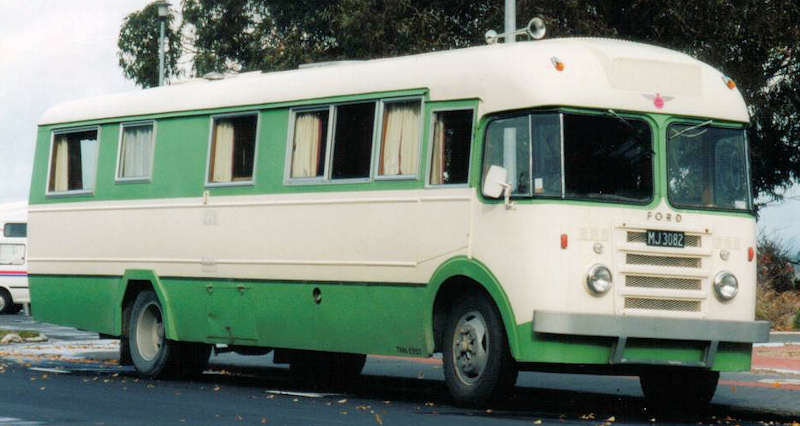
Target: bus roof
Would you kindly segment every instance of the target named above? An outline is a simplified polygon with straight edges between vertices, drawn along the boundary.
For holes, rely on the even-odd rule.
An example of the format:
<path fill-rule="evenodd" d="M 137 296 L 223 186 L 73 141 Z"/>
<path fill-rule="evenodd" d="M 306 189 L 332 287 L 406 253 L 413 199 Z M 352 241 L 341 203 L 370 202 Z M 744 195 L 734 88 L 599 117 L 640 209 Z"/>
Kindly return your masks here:
<path fill-rule="evenodd" d="M 362 61 L 352 61 L 271 73 L 251 72 L 217 80 L 195 79 L 184 83 L 68 102 L 49 108 L 40 119 L 41 125 L 136 116 L 299 101 L 330 97 L 426 88 L 431 101 L 480 98 L 479 114 L 525 108 L 555 106 L 569 106 L 672 114 L 742 122 L 749 122 L 747 108 L 738 90 L 728 88 L 721 72 L 685 54 L 651 45 L 610 39 L 570 38 L 483 46 L 409 56 Z M 562 72 L 556 69 L 555 62 L 564 64 Z"/>

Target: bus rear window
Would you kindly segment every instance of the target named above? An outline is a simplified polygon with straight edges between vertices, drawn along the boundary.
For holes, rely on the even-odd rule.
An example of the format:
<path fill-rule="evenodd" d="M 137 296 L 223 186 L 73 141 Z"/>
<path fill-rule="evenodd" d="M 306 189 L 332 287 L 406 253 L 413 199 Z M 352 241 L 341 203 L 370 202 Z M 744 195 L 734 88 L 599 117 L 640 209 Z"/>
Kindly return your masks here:
<path fill-rule="evenodd" d="M 6 223 L 3 228 L 3 236 L 7 238 L 27 238 L 27 223 Z"/>

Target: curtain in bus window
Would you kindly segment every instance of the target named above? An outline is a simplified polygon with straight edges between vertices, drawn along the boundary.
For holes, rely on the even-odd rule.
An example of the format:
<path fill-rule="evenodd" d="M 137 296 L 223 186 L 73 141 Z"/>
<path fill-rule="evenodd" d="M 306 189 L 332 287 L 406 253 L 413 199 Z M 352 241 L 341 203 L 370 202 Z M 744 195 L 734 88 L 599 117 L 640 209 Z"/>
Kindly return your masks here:
<path fill-rule="evenodd" d="M 25 248 L 24 244 L 0 244 L 0 264 L 11 265 L 19 265 L 24 264 Z"/>
<path fill-rule="evenodd" d="M 233 123 L 227 120 L 215 120 L 214 141 L 214 157 L 212 163 L 212 177 L 211 182 L 230 182 L 232 178 L 234 140 L 234 128 Z"/>
<path fill-rule="evenodd" d="M 82 139 L 80 142 L 80 157 L 81 183 L 74 189 L 92 190 L 94 188 L 97 166 L 96 143 L 96 139 Z"/>
<path fill-rule="evenodd" d="M 327 125 L 328 111 L 312 111 L 314 112 L 297 113 L 295 121 L 293 144 L 291 174 L 292 178 L 322 176 L 324 169 L 324 150 L 327 137 Z"/>
<path fill-rule="evenodd" d="M 419 148 L 420 110 L 421 104 L 418 100 L 409 102 L 400 102 L 386 103 L 384 111 L 380 166 L 378 175 L 413 175 L 417 173 L 418 155 Z"/>
<path fill-rule="evenodd" d="M 430 183 L 436 185 L 445 183 L 444 171 L 445 167 L 444 161 L 445 161 L 444 149 L 445 141 L 445 126 L 443 121 L 436 119 L 434 125 L 433 146 L 433 150 L 431 162 L 431 172 Z"/>
<path fill-rule="evenodd" d="M 433 150 L 431 160 L 431 169 L 430 184 L 464 184 L 468 181 L 470 149 L 472 132 L 473 110 L 438 111 L 434 115 L 434 131 Z"/>
<path fill-rule="evenodd" d="M 50 191 L 54 192 L 63 192 L 68 191 L 69 173 L 68 175 L 69 166 L 68 143 L 67 135 L 60 135 L 55 137 L 54 146 L 54 153 L 51 167 L 53 169 L 51 179 Z"/>
<path fill-rule="evenodd" d="M 153 130 L 152 126 L 132 126 L 123 128 L 122 151 L 122 157 L 120 163 L 120 170 L 119 177 L 125 178 L 146 177 L 150 176 L 152 164 L 152 154 Z"/>

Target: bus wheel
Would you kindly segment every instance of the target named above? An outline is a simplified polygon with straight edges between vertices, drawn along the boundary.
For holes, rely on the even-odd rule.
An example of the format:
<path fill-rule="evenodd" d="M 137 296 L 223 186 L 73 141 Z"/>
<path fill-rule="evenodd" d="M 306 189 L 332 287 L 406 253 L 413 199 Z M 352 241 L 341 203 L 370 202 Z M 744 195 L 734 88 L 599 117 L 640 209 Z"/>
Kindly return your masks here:
<path fill-rule="evenodd" d="M 0 314 L 4 314 L 9 313 L 13 310 L 14 305 L 10 294 L 4 289 L 0 289 Z"/>
<path fill-rule="evenodd" d="M 661 369 L 663 370 L 647 372 L 640 375 L 640 384 L 647 403 L 654 408 L 661 409 L 669 409 L 673 408 L 699 410 L 705 409 L 709 404 L 715 393 L 719 378 L 719 372 L 704 370 Z"/>
<path fill-rule="evenodd" d="M 153 291 L 147 290 L 138 294 L 133 306 L 129 323 L 129 350 L 133 364 L 140 375 L 148 377 L 162 377 L 172 371 L 180 352 L 179 345 L 166 339 L 163 320 L 162 307 L 157 297 Z"/>
<path fill-rule="evenodd" d="M 466 405 L 481 406 L 494 399 L 504 396 L 513 386 L 516 381 L 518 369 L 510 354 L 502 322 L 493 305 L 483 297 L 471 296 L 458 301 L 453 308 L 448 319 L 443 342 L 443 359 L 445 380 L 450 392 L 456 403 Z"/>

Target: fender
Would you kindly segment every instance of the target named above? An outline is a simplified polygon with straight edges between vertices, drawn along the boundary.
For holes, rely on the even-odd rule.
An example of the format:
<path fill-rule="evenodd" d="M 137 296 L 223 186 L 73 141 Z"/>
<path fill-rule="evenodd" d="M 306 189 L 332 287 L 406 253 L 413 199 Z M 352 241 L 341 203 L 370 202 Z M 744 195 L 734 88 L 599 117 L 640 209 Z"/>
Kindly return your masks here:
<path fill-rule="evenodd" d="M 434 273 L 428 285 L 428 298 L 430 309 L 426 311 L 424 322 L 426 337 L 431 353 L 433 346 L 433 307 L 436 296 L 442 284 L 448 279 L 455 276 L 463 276 L 473 280 L 483 287 L 493 300 L 497 307 L 504 325 L 511 353 L 514 358 L 518 358 L 519 353 L 516 320 L 507 296 L 499 282 L 487 267 L 477 259 L 464 256 L 458 256 L 450 259 L 440 265 Z"/>
<path fill-rule="evenodd" d="M 114 319 L 114 330 L 117 336 L 122 336 L 122 303 L 130 281 L 146 281 L 150 282 L 161 304 L 163 311 L 164 332 L 167 338 L 173 340 L 177 339 L 177 334 L 174 324 L 175 324 L 168 295 L 156 273 L 151 270 L 126 270 L 120 282 L 115 302 Z"/>

